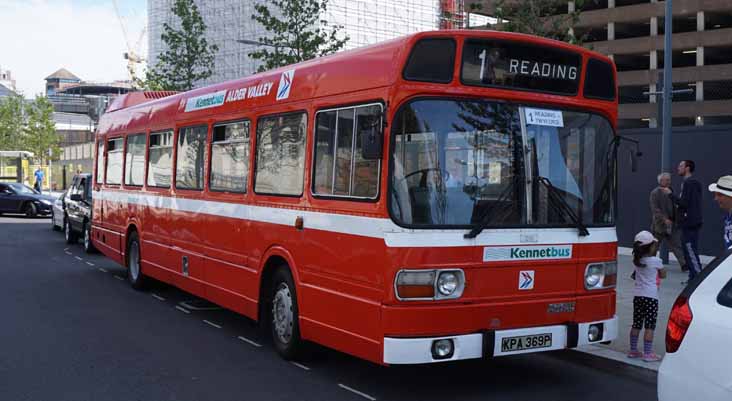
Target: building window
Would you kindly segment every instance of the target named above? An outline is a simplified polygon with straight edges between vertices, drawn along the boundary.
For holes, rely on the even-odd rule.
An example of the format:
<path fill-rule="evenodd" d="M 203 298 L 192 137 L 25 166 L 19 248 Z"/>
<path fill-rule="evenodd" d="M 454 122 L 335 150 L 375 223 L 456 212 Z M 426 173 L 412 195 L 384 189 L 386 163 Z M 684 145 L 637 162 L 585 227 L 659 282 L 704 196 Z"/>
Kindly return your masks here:
<path fill-rule="evenodd" d="M 179 132 L 176 159 L 176 188 L 184 189 L 202 190 L 204 181 L 204 169 L 205 147 L 207 128 L 206 126 L 181 128 Z"/>
<path fill-rule="evenodd" d="M 173 130 L 163 132 L 153 133 L 150 134 L 150 145 L 148 167 L 147 185 L 153 187 L 170 188 L 172 169 L 172 147 Z"/>
<path fill-rule="evenodd" d="M 98 185 L 104 182 L 104 143 L 102 140 L 98 140 L 97 150 L 96 181 Z M 67 151 L 64 149 L 64 153 Z"/>
<path fill-rule="evenodd" d="M 136 186 L 142 186 L 144 181 L 145 156 L 146 136 L 145 134 L 128 135 L 125 157 L 125 185 Z"/>
<path fill-rule="evenodd" d="M 112 139 L 107 142 L 107 157 L 106 180 L 107 184 L 119 185 L 121 183 L 122 173 L 123 142 L 122 137 L 116 139 Z"/>
<path fill-rule="evenodd" d="M 249 169 L 249 121 L 244 121 L 217 125 L 213 129 L 213 136 L 211 148 L 211 172 L 209 185 L 211 190 L 242 193 L 246 192 L 247 180 Z"/>
<path fill-rule="evenodd" d="M 255 193 L 297 196 L 302 195 L 304 174 L 305 149 L 307 125 L 307 113 L 295 113 L 262 118 L 258 121 L 257 130 L 257 150 L 255 188 Z"/>
<path fill-rule="evenodd" d="M 354 197 L 361 198 L 375 198 L 378 193 L 378 181 L 380 165 L 380 160 L 365 160 L 362 156 L 361 139 L 363 134 L 375 129 L 381 129 L 381 105 L 372 105 L 319 112 L 316 119 L 316 137 L 314 163 L 313 193 L 317 195 Z"/>

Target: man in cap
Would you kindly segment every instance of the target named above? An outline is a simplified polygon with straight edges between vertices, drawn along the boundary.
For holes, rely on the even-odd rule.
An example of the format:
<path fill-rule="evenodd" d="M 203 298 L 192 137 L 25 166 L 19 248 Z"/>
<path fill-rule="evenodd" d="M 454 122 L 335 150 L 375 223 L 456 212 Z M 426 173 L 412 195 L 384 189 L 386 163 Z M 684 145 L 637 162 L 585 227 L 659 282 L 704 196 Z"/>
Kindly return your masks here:
<path fill-rule="evenodd" d="M 727 175 L 718 179 L 717 183 L 711 184 L 708 191 L 712 192 L 715 200 L 719 205 L 722 210 L 726 213 L 724 219 L 724 232 L 723 237 L 725 248 L 728 249 L 732 248 L 732 176 Z"/>

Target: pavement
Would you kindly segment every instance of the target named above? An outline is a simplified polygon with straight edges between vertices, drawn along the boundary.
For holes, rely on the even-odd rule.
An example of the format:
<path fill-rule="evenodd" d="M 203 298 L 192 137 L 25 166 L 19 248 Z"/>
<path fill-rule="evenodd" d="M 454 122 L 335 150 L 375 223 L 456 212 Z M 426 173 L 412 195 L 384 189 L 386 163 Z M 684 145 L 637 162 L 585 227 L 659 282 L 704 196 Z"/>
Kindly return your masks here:
<path fill-rule="evenodd" d="M 308 356 L 294 363 L 282 360 L 251 320 L 225 309 L 191 307 L 192 296 L 171 286 L 156 283 L 146 291 L 133 291 L 126 280 L 126 269 L 99 254 L 87 255 L 80 245 L 66 245 L 60 232 L 52 231 L 49 219 L 0 216 L 0 303 L 3 307 L 3 319 L 0 325 L 0 400 L 18 401 L 193 400 L 372 401 L 376 400 L 423 401 L 440 400 L 583 401 L 587 400 L 656 401 L 656 372 L 584 353 L 569 350 L 442 364 L 384 367 L 314 345 Z"/>
<path fill-rule="evenodd" d="M 661 362 L 648 363 L 641 360 L 627 358 L 626 355 L 629 350 L 629 333 L 632 325 L 634 281 L 630 277 L 634 269 L 631 256 L 622 254 L 627 252 L 621 251 L 618 257 L 618 279 L 616 312 L 619 319 L 618 338 L 608 345 L 601 345 L 582 347 L 580 351 L 647 369 L 657 371 Z M 688 279 L 688 273 L 682 272 L 680 266 L 675 260 L 671 260 L 666 266 L 667 278 L 662 281 L 659 291 L 659 310 L 656 330 L 654 332 L 654 340 L 653 347 L 655 352 L 662 357 L 665 353 L 665 341 L 666 327 L 671 308 L 677 297 L 685 287 L 682 283 Z M 710 258 L 706 257 L 701 261 L 706 264 Z M 642 333 L 639 341 L 642 341 Z"/>

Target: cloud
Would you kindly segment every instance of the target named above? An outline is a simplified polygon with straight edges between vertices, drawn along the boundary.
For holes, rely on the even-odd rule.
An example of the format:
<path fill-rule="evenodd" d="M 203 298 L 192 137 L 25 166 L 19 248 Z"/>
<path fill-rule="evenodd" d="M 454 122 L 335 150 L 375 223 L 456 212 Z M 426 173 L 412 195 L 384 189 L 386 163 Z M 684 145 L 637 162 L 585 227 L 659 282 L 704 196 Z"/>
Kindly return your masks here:
<path fill-rule="evenodd" d="M 126 64 L 122 54 L 128 50 L 112 1 L 94 2 L 63 0 L 41 0 L 19 1 L 0 0 L 0 68 L 11 70 L 17 87 L 28 98 L 45 91 L 45 77 L 63 67 L 83 80 L 105 82 L 128 79 Z M 146 8 L 137 3 L 135 9 L 131 9 L 128 2 L 126 8 L 121 9 L 131 44 L 133 47 L 146 23 Z M 145 55 L 147 42 L 142 40 L 140 54 Z"/>

